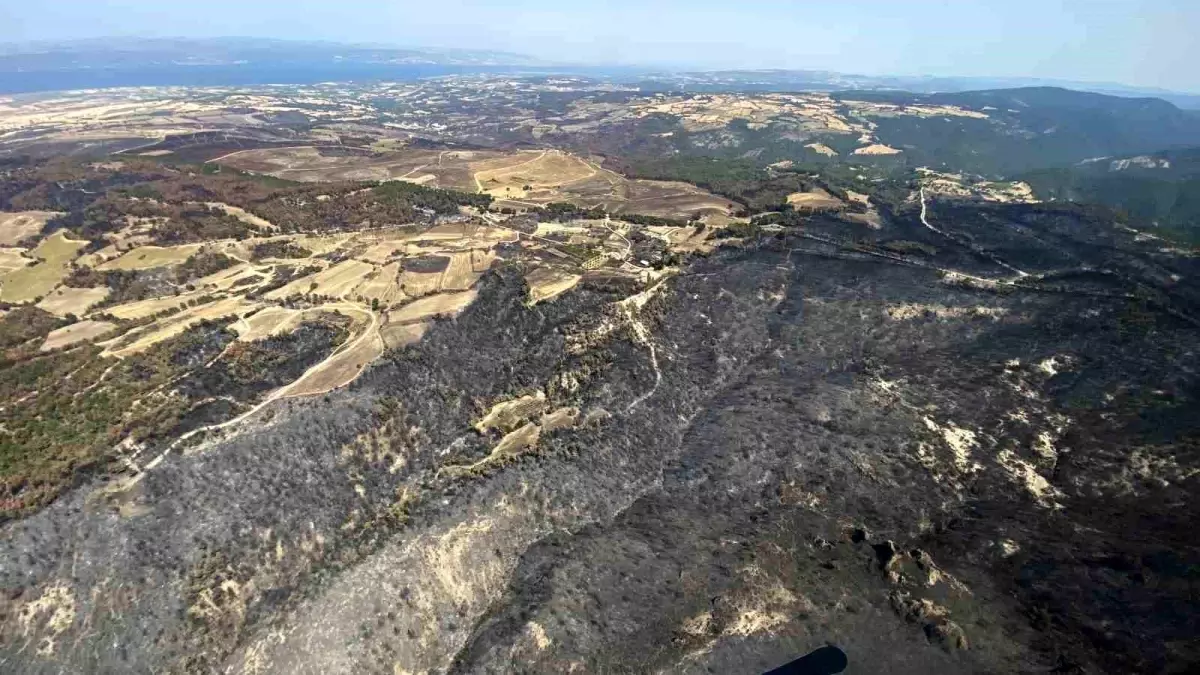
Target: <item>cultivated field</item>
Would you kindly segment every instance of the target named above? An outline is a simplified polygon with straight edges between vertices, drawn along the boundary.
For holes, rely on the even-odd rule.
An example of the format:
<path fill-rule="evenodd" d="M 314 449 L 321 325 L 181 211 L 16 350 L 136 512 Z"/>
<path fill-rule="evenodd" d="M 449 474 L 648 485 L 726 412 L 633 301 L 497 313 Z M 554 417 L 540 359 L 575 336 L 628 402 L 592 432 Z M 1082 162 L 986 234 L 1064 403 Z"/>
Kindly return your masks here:
<path fill-rule="evenodd" d="M 441 286 L 442 291 L 455 291 L 466 290 L 472 287 L 497 259 L 497 255 L 493 249 L 483 250 L 473 249 L 468 251 L 454 253 L 449 256 L 450 261 L 443 275 Z"/>
<path fill-rule="evenodd" d="M 195 302 L 202 296 L 198 291 L 179 295 L 145 299 L 104 308 L 100 313 L 110 315 L 119 319 L 129 319 L 136 320 L 152 316 L 162 312 L 185 306 L 189 302 Z"/>
<path fill-rule="evenodd" d="M 400 348 L 417 342 L 424 336 L 430 325 L 429 321 L 405 324 L 388 324 L 380 327 L 380 334 L 387 348 L 392 349 Z"/>
<path fill-rule="evenodd" d="M 385 345 L 379 333 L 377 326 L 373 323 L 367 332 L 350 342 L 349 346 L 344 347 L 287 388 L 285 393 L 287 397 L 317 395 L 349 384 L 371 363 L 383 353 Z"/>
<path fill-rule="evenodd" d="M 530 298 L 530 303 L 534 304 L 552 299 L 572 288 L 579 282 L 582 276 L 571 272 L 550 268 L 538 268 L 525 275 L 526 282 L 529 286 Z"/>
<path fill-rule="evenodd" d="M 377 303 L 382 307 L 391 307 L 401 301 L 406 295 L 400 288 L 401 262 L 393 262 L 372 271 L 356 289 L 355 294 L 362 297 L 363 301 L 369 303 Z"/>
<path fill-rule="evenodd" d="M 40 348 L 43 352 L 58 349 L 86 341 L 91 341 L 108 333 L 116 327 L 113 323 L 103 321 L 85 320 L 55 330 L 50 332 Z"/>
<path fill-rule="evenodd" d="M 815 188 L 807 192 L 798 192 L 788 195 L 786 202 L 798 210 L 819 210 L 838 209 L 845 206 L 844 202 L 821 188 Z"/>
<path fill-rule="evenodd" d="M 28 254 L 39 261 L 33 265 L 10 271 L 0 278 L 0 300 L 15 303 L 29 302 L 46 295 L 56 287 L 67 273 L 69 263 L 87 242 L 68 239 L 60 230 L 43 241 Z"/>
<path fill-rule="evenodd" d="M 391 325 L 398 325 L 424 321 L 439 315 L 454 315 L 466 308 L 475 298 L 478 293 L 474 290 L 459 292 L 438 294 L 418 299 L 388 313 L 386 324 Z"/>
<path fill-rule="evenodd" d="M 146 269 L 182 263 L 202 248 L 205 244 L 187 244 L 173 247 L 141 246 L 133 249 L 110 261 L 101 264 L 95 268 L 102 271 L 111 270 L 135 270 Z"/>
<path fill-rule="evenodd" d="M 274 336 L 288 333 L 298 327 L 308 313 L 307 311 L 281 307 L 266 307 L 247 317 L 243 316 L 231 325 L 232 329 L 238 332 L 238 339 L 245 342 L 263 339 Z"/>
<path fill-rule="evenodd" d="M 171 316 L 130 332 L 107 346 L 106 354 L 119 357 L 144 351 L 154 345 L 183 333 L 203 320 L 214 320 L 238 315 L 254 309 L 257 305 L 240 297 L 230 297 L 187 308 Z"/>
<path fill-rule="evenodd" d="M 632 180 L 577 156 L 557 150 L 517 151 L 439 151 L 409 148 L 373 155 L 331 156 L 310 147 L 257 149 L 240 152 L 222 158 L 221 163 L 242 170 L 267 174 L 286 179 L 310 182 L 353 180 L 404 180 L 430 186 L 490 194 L 498 200 L 498 205 L 519 208 L 544 205 L 553 202 L 567 202 L 587 207 L 602 207 L 614 213 L 634 213 L 686 219 L 696 214 L 733 212 L 735 204 L 689 184 L 665 181 Z"/>
<path fill-rule="evenodd" d="M 0 212 L 0 246 L 15 246 L 25 238 L 39 235 L 47 221 L 62 214 L 58 212 L 46 211 L 26 211 L 22 212 Z"/>
<path fill-rule="evenodd" d="M 90 308 L 106 299 L 111 291 L 108 287 L 88 288 L 78 288 L 60 287 L 47 295 L 36 307 L 61 317 L 69 314 L 80 316 L 87 312 Z"/>
<path fill-rule="evenodd" d="M 457 315 L 475 300 L 480 279 L 492 268 L 524 260 L 531 303 L 548 301 L 574 288 L 593 265 L 611 274 L 641 275 L 640 268 L 629 261 L 633 245 L 611 229 L 630 234 L 630 226 L 617 220 L 540 225 L 535 236 L 505 226 L 505 213 L 463 207 L 464 222 L 315 234 L 278 234 L 280 228 L 225 198 L 198 195 L 183 203 L 217 209 L 251 226 L 254 236 L 172 246 L 156 245 L 156 230 L 165 219 L 127 215 L 93 243 L 93 251 L 79 258 L 82 245 L 59 232 L 30 251 L 14 246 L 39 233 L 56 213 L 45 211 L 0 214 L 0 268 L 0 301 L 33 304 L 57 316 L 75 315 L 85 319 L 56 332 L 45 342 L 47 350 L 100 338 L 105 357 L 125 358 L 182 334 L 204 320 L 226 321 L 242 343 L 288 334 L 304 322 L 331 310 L 353 316 L 351 335 L 329 358 L 275 393 L 281 396 L 310 395 L 348 384 L 386 348 L 402 347 L 421 339 L 436 317 Z M 737 205 L 688 183 L 631 179 L 603 167 L 594 159 L 555 149 L 471 149 L 416 147 L 401 134 L 364 145 L 343 143 L 343 133 L 379 134 L 377 123 L 341 118 L 366 110 L 331 91 L 299 95 L 292 101 L 273 89 L 251 93 L 211 89 L 203 103 L 166 88 L 55 95 L 43 101 L 0 103 L 0 130 L 26 129 L 46 143 L 102 144 L 122 151 L 104 166 L 118 167 L 143 162 L 130 157 L 160 158 L 168 166 L 199 161 L 301 182 L 394 180 L 492 195 L 495 206 L 522 210 L 555 202 L 678 219 L 702 216 L 707 224 L 729 219 Z M 113 294 L 111 288 L 65 288 L 61 281 L 72 269 L 136 273 L 178 265 L 205 249 L 235 258 L 234 266 L 191 280 L 183 293 L 169 274 L 109 276 L 126 298 L 146 298 L 95 309 Z M 217 153 L 221 140 L 199 140 L 194 148 L 184 136 L 214 128 L 237 129 L 258 139 L 264 117 L 288 113 L 325 121 L 286 143 L 240 139 Z M 704 250 L 717 228 L 648 228 L 675 250 Z M 801 104 L 781 101 L 729 106 L 730 114 L 758 119 Z M 268 243 L 287 243 L 310 252 L 307 258 L 277 258 Z M 808 116 L 823 129 L 845 126 L 822 111 Z M 556 125 L 540 125 L 540 135 L 556 133 Z M 116 283 L 138 283 L 130 293 Z M 533 420 L 534 442 L 542 423 Z M 516 436 L 507 445 L 524 447 Z"/>
<path fill-rule="evenodd" d="M 0 279 L 7 273 L 33 264 L 35 261 L 27 256 L 27 249 L 21 248 L 0 248 Z"/>

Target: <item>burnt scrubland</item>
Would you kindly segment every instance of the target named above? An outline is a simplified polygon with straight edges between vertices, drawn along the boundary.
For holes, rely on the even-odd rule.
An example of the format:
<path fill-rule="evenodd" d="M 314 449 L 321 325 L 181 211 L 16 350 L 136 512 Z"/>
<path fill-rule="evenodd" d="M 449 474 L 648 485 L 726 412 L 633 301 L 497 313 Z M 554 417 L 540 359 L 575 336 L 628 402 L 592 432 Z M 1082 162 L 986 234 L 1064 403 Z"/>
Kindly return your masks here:
<path fill-rule="evenodd" d="M 1028 90 L 1025 110 L 997 91 L 942 95 L 639 91 L 582 79 L 510 78 L 403 84 L 254 89 L 259 112 L 237 92 L 203 91 L 134 110 L 195 133 L 122 138 L 119 115 L 102 147 L 70 141 L 71 121 L 22 132 L 0 154 L 0 668 L 0 672 L 761 673 L 834 643 L 857 673 L 1187 673 L 1200 666 L 1198 491 L 1200 487 L 1200 260 L 1189 243 L 1189 150 L 1079 163 L 1093 154 L 1144 152 L 1194 129 L 1174 108 Z M 1063 134 L 1033 151 L 1045 126 L 1062 123 Z M 128 94 L 92 94 L 100 106 Z"/>
<path fill-rule="evenodd" d="M 105 468 L 120 471 L 122 448 L 144 443 L 147 451 L 164 448 L 179 436 L 209 420 L 221 421 L 249 408 L 263 392 L 291 381 L 309 366 L 325 357 L 346 335 L 336 321 L 314 322 L 287 336 L 234 345 L 235 334 L 216 323 L 198 325 L 185 334 L 137 356 L 115 362 L 100 358 L 100 348 L 90 346 L 46 354 L 31 347 L 60 323 L 36 309 L 15 311 L 3 317 L 0 329 L 17 344 L 7 347 L 0 362 L 4 388 L 0 395 L 6 403 L 5 435 L 0 440 L 0 457 L 5 519 L 14 518 L 42 506 L 86 475 Z"/>
<path fill-rule="evenodd" d="M 360 226 L 419 221 L 433 214 L 455 213 L 460 205 L 487 206 L 491 197 L 392 183 L 376 186 L 360 183 L 314 186 L 302 185 L 268 177 L 205 173 L 196 165 L 173 165 L 132 159 L 109 163 L 91 163 L 63 160 L 40 162 L 13 160 L 0 169 L 0 208 L 17 211 L 30 210 L 60 211 L 63 215 L 46 223 L 46 233 L 62 229 L 79 238 L 94 242 L 137 221 L 152 222 L 151 241 L 161 245 L 182 244 L 226 238 L 245 238 L 268 231 L 284 233 L 338 230 L 349 224 Z M 253 224 L 218 207 L 225 204 L 247 211 L 274 228 Z"/>
<path fill-rule="evenodd" d="M 857 664 L 900 672 L 1182 672 L 1195 662 L 1195 481 L 1197 456 L 1195 298 L 1169 278 L 1196 273 L 1192 259 L 1161 252 L 1087 213 L 1032 207 L 935 206 L 930 217 L 951 237 L 931 233 L 910 210 L 881 232 L 830 218 L 759 235 L 698 258 L 630 302 L 605 285 L 586 282 L 554 301 L 529 307 L 522 278 L 504 269 L 484 276 L 478 301 L 455 319 L 437 321 L 419 344 L 391 352 L 347 388 L 266 408 L 238 434 L 197 436 L 130 487 L 89 482 L 5 528 L 6 661 L 25 672 L 127 670 L 332 672 L 341 670 L 507 672 L 517 662 L 528 672 L 599 671 L 758 672 L 833 641 Z M 535 444 L 497 457 L 503 431 L 472 428 L 492 405 L 538 392 L 552 408 L 575 409 L 576 424 L 542 433 Z M 181 386 L 189 394 L 248 381 L 235 364 Z M 202 361 L 201 347 L 164 346 L 164 359 Z M 1026 272 L 1015 281 L 998 262 Z M 505 428 L 539 419 L 533 410 Z"/>

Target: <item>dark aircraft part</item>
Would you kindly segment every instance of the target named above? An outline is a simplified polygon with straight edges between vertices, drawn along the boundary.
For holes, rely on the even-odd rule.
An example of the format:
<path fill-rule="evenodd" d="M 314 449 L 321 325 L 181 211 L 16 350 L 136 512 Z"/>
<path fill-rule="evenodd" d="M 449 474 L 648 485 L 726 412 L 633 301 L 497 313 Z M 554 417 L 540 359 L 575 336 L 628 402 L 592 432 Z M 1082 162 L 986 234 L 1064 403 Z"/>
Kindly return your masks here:
<path fill-rule="evenodd" d="M 764 675 L 830 675 L 843 672 L 848 664 L 848 659 L 842 650 L 834 646 L 827 646 L 818 649 L 798 659 L 770 671 Z"/>

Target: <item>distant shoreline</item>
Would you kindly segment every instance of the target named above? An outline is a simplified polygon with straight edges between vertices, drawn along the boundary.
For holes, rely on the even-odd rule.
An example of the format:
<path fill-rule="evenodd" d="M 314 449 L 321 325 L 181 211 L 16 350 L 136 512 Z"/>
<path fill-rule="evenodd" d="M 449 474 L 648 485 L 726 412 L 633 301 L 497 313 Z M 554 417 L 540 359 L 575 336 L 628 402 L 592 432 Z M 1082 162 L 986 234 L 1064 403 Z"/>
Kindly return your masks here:
<path fill-rule="evenodd" d="M 413 81 L 425 78 L 456 75 L 518 75 L 586 75 L 597 76 L 630 74 L 631 70 L 600 67 L 555 67 L 412 64 L 399 65 L 364 63 L 323 63 L 239 64 L 204 66 L 143 66 L 124 68 L 49 70 L 18 72 L 0 72 L 0 94 L 9 95 L 61 91 L 126 87 L 185 86 L 195 87 L 222 86 L 302 85 L 326 82 L 383 81 Z"/>

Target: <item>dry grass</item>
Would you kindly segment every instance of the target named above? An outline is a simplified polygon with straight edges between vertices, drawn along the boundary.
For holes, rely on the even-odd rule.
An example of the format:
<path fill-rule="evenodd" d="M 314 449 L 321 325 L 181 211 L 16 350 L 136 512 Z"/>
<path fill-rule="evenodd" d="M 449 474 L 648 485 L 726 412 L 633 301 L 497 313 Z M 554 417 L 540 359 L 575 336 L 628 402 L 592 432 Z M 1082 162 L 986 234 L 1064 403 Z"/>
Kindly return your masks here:
<path fill-rule="evenodd" d="M 400 290 L 409 297 L 418 297 L 438 293 L 441 289 L 441 283 L 444 272 L 418 272 L 410 270 L 404 270 L 399 277 Z"/>
<path fill-rule="evenodd" d="M 480 228 L 468 223 L 443 223 L 427 230 L 413 237 L 413 241 L 438 241 L 459 240 L 464 239 L 475 234 Z"/>
<path fill-rule="evenodd" d="M 82 255 L 77 259 L 76 264 L 85 267 L 96 267 L 106 262 L 114 259 L 120 256 L 122 252 L 115 244 L 110 244 L 94 252 Z"/>
<path fill-rule="evenodd" d="M 536 447 L 540 437 L 541 427 L 533 423 L 528 423 L 505 435 L 493 450 L 488 460 L 495 460 L 514 456 L 525 450 Z"/>
<path fill-rule="evenodd" d="M 139 319 L 151 316 L 163 311 L 181 307 L 190 300 L 200 297 L 199 292 L 171 296 L 135 301 L 103 309 L 103 314 L 110 314 L 119 319 Z"/>
<path fill-rule="evenodd" d="M 501 463 L 508 459 L 519 456 L 522 452 L 536 447 L 541 435 L 541 427 L 534 423 L 530 422 L 506 434 L 492 450 L 488 456 L 470 465 L 452 465 L 444 467 L 443 471 L 450 476 L 461 476 L 484 470 Z"/>
<path fill-rule="evenodd" d="M 389 180 L 400 179 L 435 187 L 489 193 L 510 207 L 525 208 L 553 202 L 568 202 L 587 207 L 602 206 L 612 212 L 626 212 L 680 218 L 707 212 L 731 212 L 736 205 L 691 185 L 656 181 L 631 180 L 584 159 L 558 150 L 534 151 L 436 151 L 406 148 L 379 156 L 323 157 L 315 148 L 274 148 L 241 152 L 222 159 L 221 163 L 243 169 L 301 181 L 333 181 L 355 179 Z M 425 233 L 420 239 L 433 239 L 437 234 Z"/>
<path fill-rule="evenodd" d="M 187 244 L 173 247 L 141 246 L 133 249 L 113 260 L 104 263 L 95 268 L 101 271 L 114 270 L 135 270 L 148 269 L 182 263 L 202 248 L 205 244 Z"/>
<path fill-rule="evenodd" d="M 472 250 L 454 253 L 450 257 L 450 263 L 444 273 L 441 285 L 442 291 L 457 291 L 470 289 L 490 267 L 497 258 L 495 251 L 489 250 Z"/>
<path fill-rule="evenodd" d="M 1008 313 L 1008 309 L 1001 307 L 975 306 L 949 306 L 938 304 L 903 303 L 888 306 L 883 309 L 885 313 L 890 319 L 898 321 L 933 318 L 940 319 L 987 318 L 998 320 Z"/>
<path fill-rule="evenodd" d="M 721 214 L 710 214 L 703 219 L 703 227 L 695 226 L 674 227 L 670 226 L 646 226 L 643 231 L 665 241 L 673 251 L 686 252 L 709 252 L 715 249 L 718 242 L 714 237 L 717 232 L 735 224 L 740 224 L 748 222 L 746 218 L 736 218 Z"/>
<path fill-rule="evenodd" d="M 248 317 L 243 318 L 231 324 L 231 328 L 237 332 L 239 341 L 252 341 L 289 333 L 297 328 L 302 321 L 306 311 L 279 307 L 267 307 Z"/>
<path fill-rule="evenodd" d="M 406 149 L 373 157 L 361 156 L 324 156 L 316 147 L 292 147 L 247 150 L 218 158 L 221 164 L 252 172 L 262 173 L 300 182 L 323 182 L 409 179 L 421 173 L 431 173 L 440 179 L 436 151 Z"/>
<path fill-rule="evenodd" d="M 550 235 L 558 234 L 575 235 L 589 235 L 592 229 L 586 225 L 543 222 L 538 222 L 534 235 L 544 237 Z"/>
<path fill-rule="evenodd" d="M 418 322 L 398 325 L 387 324 L 380 328 L 380 334 L 387 348 L 392 349 L 403 347 L 418 342 L 428 330 L 431 324 L 427 322 Z"/>
<path fill-rule="evenodd" d="M 600 204 L 613 213 L 633 213 L 680 219 L 688 219 L 697 214 L 731 214 L 737 207 L 733 202 L 713 195 L 693 185 L 677 181 L 639 180 L 629 180 L 615 189 L 625 198 L 613 201 L 605 200 Z"/>
<path fill-rule="evenodd" d="M 177 314 L 127 334 L 130 340 L 123 339 L 109 346 L 107 354 L 120 357 L 141 352 L 156 344 L 181 334 L 203 320 L 212 320 L 244 313 L 258 306 L 239 297 L 222 299 L 192 308 L 186 309 Z"/>
<path fill-rule="evenodd" d="M 502 412 L 506 417 L 501 425 L 486 418 L 475 426 L 482 433 L 493 428 L 508 431 L 487 457 L 469 465 L 452 465 L 443 469 L 450 475 L 464 475 L 489 468 L 537 447 L 543 433 L 575 426 L 579 413 L 578 409 L 568 407 L 560 408 L 548 413 L 543 412 L 546 404 L 543 396 L 529 396 L 496 406 L 517 406 Z M 526 417 L 542 412 L 537 422 L 524 422 Z"/>
<path fill-rule="evenodd" d="M 87 242 L 68 239 L 63 232 L 59 231 L 42 241 L 30 254 L 39 261 L 36 264 L 11 271 L 0 278 L 0 300 L 15 303 L 25 303 L 46 295 L 56 287 L 67 273 L 69 262 L 75 258 L 77 253 Z"/>
<path fill-rule="evenodd" d="M 593 177 L 598 173 L 598 169 L 582 159 L 559 151 L 550 150 L 538 153 L 524 152 L 497 160 L 488 160 L 473 164 L 477 189 L 498 198 L 515 199 L 549 199 L 543 192 L 556 191 L 565 185 Z"/>
<path fill-rule="evenodd" d="M 218 202 L 206 202 L 205 205 L 210 208 L 219 209 L 225 212 L 226 214 L 236 218 L 244 223 L 261 230 L 278 230 L 277 226 L 262 218 L 250 213 L 239 207 L 234 206 Z"/>
<path fill-rule="evenodd" d="M 876 143 L 855 149 L 853 154 L 858 155 L 863 155 L 882 156 L 899 154 L 903 151 L 883 144 Z"/>
<path fill-rule="evenodd" d="M 579 409 L 572 407 L 562 407 L 550 412 L 543 414 L 541 418 L 541 425 L 543 432 L 553 431 L 559 429 L 574 427 L 577 422 L 580 413 Z"/>
<path fill-rule="evenodd" d="M 539 268 L 527 273 L 525 279 L 530 289 L 530 303 L 534 304 L 552 299 L 574 287 L 582 277 L 578 274 L 552 268 Z"/>
<path fill-rule="evenodd" d="M 486 415 L 473 425 L 481 434 L 494 429 L 507 432 L 512 429 L 529 416 L 543 412 L 547 408 L 546 394 L 540 390 L 533 394 L 524 396 L 514 399 L 497 403 L 492 407 Z"/>
<path fill-rule="evenodd" d="M 866 213 L 844 213 L 842 217 L 848 220 L 866 225 L 871 228 L 877 230 L 882 228 L 884 224 L 882 218 L 877 210 L 872 209 Z"/>
<path fill-rule="evenodd" d="M 805 147 L 811 149 L 820 154 L 832 157 L 838 156 L 837 152 L 828 146 L 820 143 L 812 143 L 805 145 Z"/>
<path fill-rule="evenodd" d="M 107 298 L 111 291 L 108 287 L 86 288 L 79 288 L 59 287 L 37 304 L 38 308 L 61 317 L 71 314 L 81 316 L 93 306 Z"/>
<path fill-rule="evenodd" d="M 366 235 L 360 235 L 354 242 L 366 247 L 355 255 L 358 259 L 377 264 L 384 264 L 392 260 L 395 256 L 403 254 L 408 247 L 410 241 L 419 236 L 409 231 L 394 230 L 394 231 L 377 232 Z"/>
<path fill-rule="evenodd" d="M 323 255 L 339 249 L 355 238 L 356 234 L 350 233 L 327 235 L 303 235 L 291 237 L 281 237 L 272 239 L 290 239 L 297 245 L 312 252 L 316 256 Z"/>
<path fill-rule="evenodd" d="M 85 341 L 90 341 L 106 334 L 115 328 L 115 324 L 104 321 L 84 320 L 55 330 L 49 333 L 40 348 L 43 352 L 58 349 Z"/>
<path fill-rule="evenodd" d="M 193 286 L 207 291 L 218 290 L 225 291 L 231 289 L 238 283 L 257 276 L 266 279 L 272 275 L 269 269 L 247 264 L 242 264 L 231 267 L 193 281 Z M 248 289 L 254 287 L 250 285 L 242 285 L 241 289 Z"/>
<path fill-rule="evenodd" d="M 847 190 L 846 193 L 849 199 L 853 202 L 866 206 L 870 206 L 871 204 L 869 195 L 849 190 Z"/>
<path fill-rule="evenodd" d="M 356 260 L 347 260 L 325 270 L 296 280 L 267 294 L 267 299 L 281 299 L 296 294 L 314 294 L 340 298 L 345 296 L 361 283 L 367 275 L 376 269 L 374 265 Z"/>
<path fill-rule="evenodd" d="M 26 255 L 27 250 L 22 248 L 0 248 L 0 277 L 12 271 L 26 267 L 34 263 L 34 260 Z"/>
<path fill-rule="evenodd" d="M 48 211 L 26 211 L 22 212 L 0 212 L 0 246 L 13 246 L 25 238 L 40 234 L 46 222 L 53 218 L 64 214 Z"/>
<path fill-rule="evenodd" d="M 385 264 L 399 255 L 402 255 L 406 245 L 403 241 L 391 241 L 372 244 L 361 252 L 356 254 L 356 258 L 363 261 L 379 265 Z"/>
<path fill-rule="evenodd" d="M 363 301 L 369 303 L 378 300 L 380 307 L 387 308 L 399 303 L 405 298 L 405 294 L 400 290 L 400 262 L 394 262 L 375 270 L 355 289 L 354 294 L 362 297 Z"/>
<path fill-rule="evenodd" d="M 815 188 L 811 191 L 807 192 L 798 192 L 788 195 L 787 199 L 787 203 L 798 209 L 835 209 L 840 208 L 845 205 L 841 200 L 835 197 L 824 190 L 819 188 Z"/>
<path fill-rule="evenodd" d="M 928 193 L 949 198 L 969 198 L 1002 203 L 1030 203 L 1038 201 L 1030 185 L 1022 181 L 1002 182 L 980 181 L 972 181 L 962 174 L 934 171 L 921 166 L 917 170 L 921 175 L 921 185 Z"/>
<path fill-rule="evenodd" d="M 338 352 L 317 367 L 311 370 L 289 387 L 286 393 L 287 397 L 315 395 L 327 392 L 346 385 L 353 381 L 366 367 L 383 353 L 385 345 L 374 325 L 369 332 L 350 344 L 350 346 Z"/>
<path fill-rule="evenodd" d="M 342 297 L 348 294 L 363 281 L 365 277 L 376 269 L 373 265 L 356 260 L 346 260 L 316 275 L 317 288 L 313 292 L 323 296 Z"/>
<path fill-rule="evenodd" d="M 388 325 L 395 325 L 413 323 L 427 320 L 439 315 L 454 315 L 460 312 L 472 303 L 476 299 L 477 291 L 473 290 L 460 292 L 446 293 L 421 298 L 405 305 L 397 310 L 390 312 L 387 319 Z"/>

